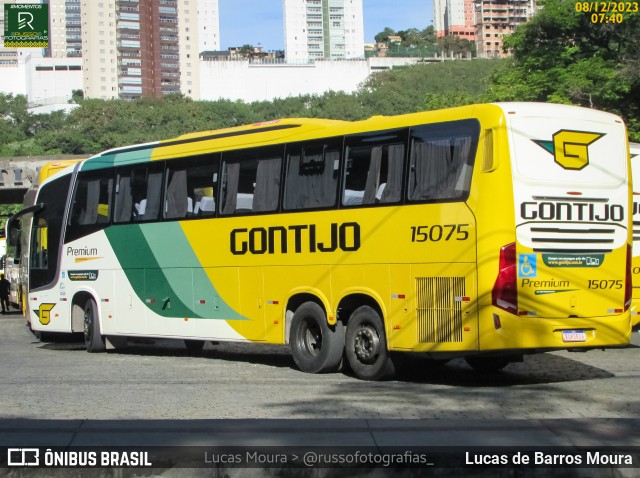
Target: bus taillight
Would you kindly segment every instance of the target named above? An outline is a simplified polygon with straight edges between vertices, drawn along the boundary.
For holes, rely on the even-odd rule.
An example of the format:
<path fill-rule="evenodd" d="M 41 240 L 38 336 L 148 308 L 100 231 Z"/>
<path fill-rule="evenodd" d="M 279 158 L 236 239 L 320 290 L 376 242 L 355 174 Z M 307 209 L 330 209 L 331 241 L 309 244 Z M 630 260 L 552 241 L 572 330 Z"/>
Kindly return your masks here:
<path fill-rule="evenodd" d="M 627 244 L 626 269 L 626 274 L 625 281 L 626 279 L 625 288 L 624 309 L 625 311 L 630 307 L 632 298 L 632 291 L 633 287 L 632 280 L 632 249 L 631 245 Z"/>
<path fill-rule="evenodd" d="M 516 253 L 516 244 L 512 243 L 502 247 L 500 251 L 499 269 L 499 273 L 492 291 L 492 304 L 506 311 L 517 315 L 518 311 L 517 276 Z"/>

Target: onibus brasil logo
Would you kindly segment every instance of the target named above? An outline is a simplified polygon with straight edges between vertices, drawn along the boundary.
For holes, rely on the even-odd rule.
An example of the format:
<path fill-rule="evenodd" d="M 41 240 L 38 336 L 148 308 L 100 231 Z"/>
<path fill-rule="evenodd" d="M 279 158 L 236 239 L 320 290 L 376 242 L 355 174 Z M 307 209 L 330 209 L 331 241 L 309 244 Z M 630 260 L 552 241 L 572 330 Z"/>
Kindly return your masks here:
<path fill-rule="evenodd" d="M 534 142 L 553 155 L 556 163 L 565 169 L 572 170 L 581 170 L 589 164 L 589 146 L 606 134 L 598 133 L 567 130 L 561 130 L 553 134 L 553 138 L 551 141 L 545 140 L 533 140 Z"/>

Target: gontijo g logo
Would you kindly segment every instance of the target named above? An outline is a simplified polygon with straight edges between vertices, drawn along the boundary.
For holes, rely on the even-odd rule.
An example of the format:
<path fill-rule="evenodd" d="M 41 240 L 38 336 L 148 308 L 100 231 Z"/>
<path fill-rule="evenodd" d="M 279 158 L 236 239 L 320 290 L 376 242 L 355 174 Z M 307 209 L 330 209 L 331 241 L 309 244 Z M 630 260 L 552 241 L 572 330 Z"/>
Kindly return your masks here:
<path fill-rule="evenodd" d="M 47 48 L 49 45 L 49 37 L 48 26 L 49 28 L 48 4 L 4 4 L 4 17 L 5 21 L 4 36 L 4 47 L 35 48 Z"/>
<path fill-rule="evenodd" d="M 581 170 L 589 164 L 589 152 L 588 147 L 603 136 L 605 134 L 599 133 L 565 130 L 561 130 L 553 134 L 553 141 L 541 140 L 532 140 L 537 144 L 550 153 L 554 155 L 555 162 L 565 169 L 572 170 Z"/>

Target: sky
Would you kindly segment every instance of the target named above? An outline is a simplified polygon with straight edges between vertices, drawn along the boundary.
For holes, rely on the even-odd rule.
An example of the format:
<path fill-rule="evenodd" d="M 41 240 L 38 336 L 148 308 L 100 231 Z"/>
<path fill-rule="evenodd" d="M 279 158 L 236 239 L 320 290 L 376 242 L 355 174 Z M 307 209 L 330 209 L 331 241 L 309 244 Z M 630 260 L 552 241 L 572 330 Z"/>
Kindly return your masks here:
<path fill-rule="evenodd" d="M 247 44 L 255 46 L 262 46 L 265 51 L 284 49 L 283 14 L 282 0 L 218 0 L 219 4 L 221 50 L 225 50 L 230 47 L 237 47 Z M 433 0 L 363 0 L 365 42 L 373 42 L 376 34 L 389 27 L 397 31 L 412 28 L 423 29 L 432 24 L 433 17 L 432 12 Z"/>

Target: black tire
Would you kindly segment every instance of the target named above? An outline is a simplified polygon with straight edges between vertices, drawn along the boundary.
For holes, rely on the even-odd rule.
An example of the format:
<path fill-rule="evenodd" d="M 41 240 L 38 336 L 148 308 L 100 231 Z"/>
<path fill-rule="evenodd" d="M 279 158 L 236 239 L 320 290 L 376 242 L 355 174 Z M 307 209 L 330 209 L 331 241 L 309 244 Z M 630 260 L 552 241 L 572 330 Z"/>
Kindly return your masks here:
<path fill-rule="evenodd" d="M 396 371 L 386 344 L 386 337 L 382 320 L 377 312 L 369 306 L 361 306 L 353 312 L 349 320 L 346 333 L 345 350 L 348 362 L 355 376 L 363 380 L 377 380 L 392 377 Z"/>
<path fill-rule="evenodd" d="M 184 341 L 185 347 L 189 352 L 196 353 L 202 351 L 203 348 L 205 344 L 205 341 L 200 340 L 186 339 Z"/>
<path fill-rule="evenodd" d="M 494 356 L 471 356 L 465 358 L 466 363 L 475 370 L 479 372 L 496 372 L 501 370 L 513 361 L 508 357 Z"/>
<path fill-rule="evenodd" d="M 90 353 L 97 353 L 104 352 L 106 348 L 104 337 L 100 333 L 97 309 L 96 303 L 93 299 L 89 299 L 85 304 L 84 309 L 84 339 L 87 351 Z"/>
<path fill-rule="evenodd" d="M 319 305 L 313 302 L 306 302 L 297 309 L 293 317 L 290 332 L 290 344 L 295 364 L 303 371 L 309 373 L 325 373 L 337 371 L 341 365 L 344 348 L 344 326 L 339 322 L 334 326 L 329 326 L 325 313 Z"/>

